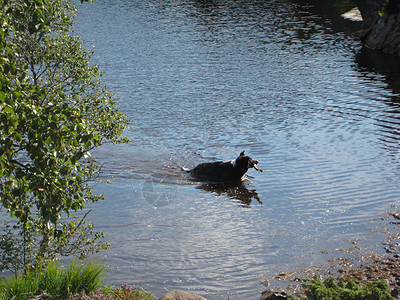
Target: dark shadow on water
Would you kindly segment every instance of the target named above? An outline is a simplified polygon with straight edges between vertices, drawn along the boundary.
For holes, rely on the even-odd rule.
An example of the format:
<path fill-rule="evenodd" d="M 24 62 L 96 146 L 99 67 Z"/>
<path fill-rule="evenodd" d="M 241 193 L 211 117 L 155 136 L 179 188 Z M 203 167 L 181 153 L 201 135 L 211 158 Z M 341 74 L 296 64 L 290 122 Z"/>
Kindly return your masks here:
<path fill-rule="evenodd" d="M 262 204 L 259 195 L 255 189 L 249 190 L 246 186 L 245 182 L 241 181 L 236 183 L 203 183 L 196 188 L 215 194 L 219 196 L 224 195 L 234 200 L 239 200 L 244 206 L 249 206 L 253 200 L 257 200 L 259 204 Z"/>
<path fill-rule="evenodd" d="M 375 73 L 380 74 L 384 76 L 384 81 L 388 84 L 388 88 L 392 90 L 394 94 L 399 95 L 400 93 L 400 58 L 396 55 L 387 54 L 376 50 L 368 49 L 367 47 L 363 47 L 356 55 L 355 59 L 357 70 L 360 74 L 367 75 L 371 73 Z M 398 95 L 392 98 L 396 102 L 398 102 Z M 376 80 L 382 80 L 381 78 Z"/>

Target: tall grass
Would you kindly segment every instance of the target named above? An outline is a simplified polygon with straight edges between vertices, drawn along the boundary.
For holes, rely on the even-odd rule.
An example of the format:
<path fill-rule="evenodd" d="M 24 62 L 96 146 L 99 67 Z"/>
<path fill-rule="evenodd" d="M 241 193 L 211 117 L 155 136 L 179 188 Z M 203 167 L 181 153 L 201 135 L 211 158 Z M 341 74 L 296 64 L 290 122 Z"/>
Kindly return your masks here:
<path fill-rule="evenodd" d="M 15 299 L 26 300 L 32 299 L 34 296 L 46 293 L 50 295 L 52 299 L 67 299 L 69 295 L 80 293 L 83 291 L 90 292 L 99 288 L 103 281 L 103 276 L 108 269 L 104 264 L 93 262 L 88 262 L 84 264 L 80 264 L 73 262 L 65 269 L 56 263 L 50 263 L 45 270 L 39 271 L 29 272 L 24 276 L 20 276 L 16 278 L 3 279 L 0 283 L 0 299 L 3 300 Z"/>

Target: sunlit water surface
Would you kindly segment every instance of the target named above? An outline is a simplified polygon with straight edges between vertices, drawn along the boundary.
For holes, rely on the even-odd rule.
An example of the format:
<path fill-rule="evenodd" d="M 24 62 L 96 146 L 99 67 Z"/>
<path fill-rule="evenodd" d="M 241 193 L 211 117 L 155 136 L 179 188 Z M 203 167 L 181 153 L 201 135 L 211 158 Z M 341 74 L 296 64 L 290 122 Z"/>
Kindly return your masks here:
<path fill-rule="evenodd" d="M 374 217 L 381 216 L 390 205 L 398 203 L 400 194 L 399 141 L 400 126 L 399 61 L 394 57 L 379 56 L 366 50 L 348 34 L 356 25 L 338 18 L 345 8 L 312 6 L 301 1 L 214 1 L 98 0 L 93 4 L 79 4 L 75 29 L 85 42 L 85 46 L 96 50 L 93 59 L 105 73 L 104 81 L 116 95 L 118 105 L 131 121 L 125 133 L 132 141 L 126 145 L 104 147 L 93 153 L 103 164 L 100 179 L 109 179 L 116 184 L 96 185 L 95 192 L 104 193 L 106 199 L 94 205 L 90 218 L 108 235 L 113 248 L 100 257 L 114 267 L 109 273 L 108 282 L 141 285 L 158 295 L 178 287 L 213 299 L 257 299 L 264 288 L 259 282 L 275 273 L 323 263 L 322 250 L 346 247 L 345 239 L 368 238 Z M 179 168 L 207 161 L 235 159 L 242 150 L 258 161 L 263 173 L 250 170 L 247 179 L 240 186 L 220 187 L 191 181 Z"/>

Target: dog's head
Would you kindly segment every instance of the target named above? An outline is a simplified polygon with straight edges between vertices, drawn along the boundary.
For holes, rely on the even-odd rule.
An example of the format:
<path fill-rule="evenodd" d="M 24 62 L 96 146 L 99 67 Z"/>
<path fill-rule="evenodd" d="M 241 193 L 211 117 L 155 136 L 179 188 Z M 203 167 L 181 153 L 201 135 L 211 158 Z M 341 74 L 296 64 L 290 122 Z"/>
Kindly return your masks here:
<path fill-rule="evenodd" d="M 235 162 L 237 166 L 239 166 L 249 168 L 253 168 L 258 171 L 262 172 L 263 170 L 257 167 L 258 161 L 256 160 L 254 160 L 248 156 L 245 155 L 243 150 L 243 152 L 241 152 L 239 156 L 236 160 Z"/>

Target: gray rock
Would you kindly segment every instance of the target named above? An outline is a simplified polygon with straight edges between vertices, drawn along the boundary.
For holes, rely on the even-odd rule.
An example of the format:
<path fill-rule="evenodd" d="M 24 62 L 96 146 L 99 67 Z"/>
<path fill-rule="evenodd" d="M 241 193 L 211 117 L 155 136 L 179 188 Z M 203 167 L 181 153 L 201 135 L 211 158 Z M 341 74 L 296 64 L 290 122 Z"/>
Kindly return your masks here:
<path fill-rule="evenodd" d="M 178 289 L 169 292 L 163 295 L 159 300 L 205 300 L 207 299 L 203 297 L 195 294 L 193 294 L 182 290 L 178 290 Z"/>
<path fill-rule="evenodd" d="M 400 55 L 400 0 L 354 0 L 360 11 L 363 18 L 364 29 L 356 34 L 356 37 L 360 38 L 368 48 L 379 50 L 383 52 Z"/>
<path fill-rule="evenodd" d="M 260 298 L 260 300 L 283 300 L 287 299 L 287 295 L 285 292 L 276 290 L 267 290 L 263 292 Z"/>
<path fill-rule="evenodd" d="M 383 16 L 367 33 L 364 39 L 365 44 L 372 49 L 381 50 L 388 53 L 400 55 L 400 12 L 395 14 Z"/>
<path fill-rule="evenodd" d="M 44 294 L 41 294 L 31 299 L 32 300 L 42 300 L 49 299 L 52 297 L 48 294 L 46 293 L 42 293 Z"/>
<path fill-rule="evenodd" d="M 364 21 L 364 26 L 365 28 L 369 28 L 375 24 L 378 20 L 380 18 L 379 13 L 384 5 L 386 1 L 387 0 L 354 0 L 360 11 L 363 19 Z"/>

